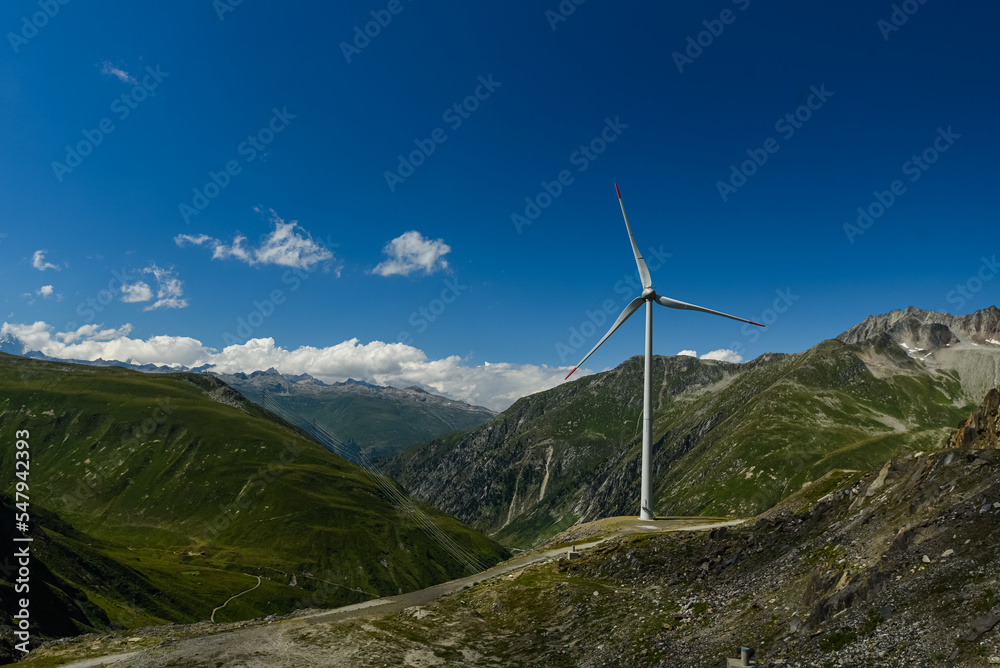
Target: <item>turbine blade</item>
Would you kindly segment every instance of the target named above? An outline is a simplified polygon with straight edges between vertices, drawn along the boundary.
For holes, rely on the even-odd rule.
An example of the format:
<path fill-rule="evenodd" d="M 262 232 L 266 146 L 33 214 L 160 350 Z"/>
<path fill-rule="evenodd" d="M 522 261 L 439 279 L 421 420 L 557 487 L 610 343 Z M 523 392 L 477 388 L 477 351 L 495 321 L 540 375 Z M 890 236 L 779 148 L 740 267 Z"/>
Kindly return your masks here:
<path fill-rule="evenodd" d="M 651 287 L 651 277 L 643 257 L 639 250 L 633 235 L 618 186 L 615 184 L 616 190 L 632 247 L 635 257 L 643 288 L 647 288 Z"/>
<path fill-rule="evenodd" d="M 646 301 L 641 297 L 637 297 L 626 307 L 608 331 L 602 338 L 567 375 L 564 380 L 568 379 L 610 336 Z"/>
<path fill-rule="evenodd" d="M 662 305 L 671 308 L 677 309 L 698 311 L 712 314 L 754 325 L 764 327 L 762 324 L 734 316 L 718 311 L 661 296 L 657 296 L 656 301 Z"/>

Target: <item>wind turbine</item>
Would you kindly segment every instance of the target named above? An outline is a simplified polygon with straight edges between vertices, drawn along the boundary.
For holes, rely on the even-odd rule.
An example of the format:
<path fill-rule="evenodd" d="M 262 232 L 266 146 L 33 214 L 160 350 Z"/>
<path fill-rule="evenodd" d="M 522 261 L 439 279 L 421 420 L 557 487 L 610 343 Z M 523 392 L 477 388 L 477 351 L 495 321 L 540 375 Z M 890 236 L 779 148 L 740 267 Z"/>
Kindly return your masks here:
<path fill-rule="evenodd" d="M 600 340 L 567 375 L 565 381 L 645 302 L 646 309 L 644 392 L 642 462 L 640 520 L 655 520 L 655 515 L 651 509 L 650 499 L 651 493 L 652 428 L 651 397 L 652 335 L 652 307 L 655 302 L 669 308 L 699 311 L 716 315 L 761 327 L 765 325 L 700 306 L 657 295 L 651 284 L 651 276 L 634 238 L 622 200 L 620 191 L 616 183 L 616 190 L 643 287 L 642 293 L 627 306 L 608 331 Z"/>

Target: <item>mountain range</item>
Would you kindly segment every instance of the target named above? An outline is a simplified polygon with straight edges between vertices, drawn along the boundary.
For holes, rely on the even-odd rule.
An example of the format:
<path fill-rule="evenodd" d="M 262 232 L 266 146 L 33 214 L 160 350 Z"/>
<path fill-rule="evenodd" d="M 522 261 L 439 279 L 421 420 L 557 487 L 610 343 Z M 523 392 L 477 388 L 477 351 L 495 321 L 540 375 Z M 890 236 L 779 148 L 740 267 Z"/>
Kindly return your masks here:
<path fill-rule="evenodd" d="M 356 462 L 359 457 L 379 457 L 393 454 L 407 447 L 450 432 L 465 431 L 481 426 L 496 415 L 491 410 L 429 393 L 415 386 L 403 389 L 376 385 L 354 380 L 330 384 L 324 383 L 307 374 L 285 377 L 273 368 L 248 374 L 243 373 L 215 375 L 255 403 L 277 409 L 291 421 L 307 429 L 313 424 L 321 425 L 336 441 L 342 442 L 347 453 L 358 452 L 351 459 Z"/>
<path fill-rule="evenodd" d="M 836 337 L 798 354 L 767 354 L 743 365 L 682 356 L 653 358 L 655 511 L 669 515 L 751 516 L 766 510 L 801 487 L 835 469 L 868 470 L 897 455 L 942 448 L 955 427 L 1000 379 L 1000 311 L 993 307 L 961 317 L 912 308 L 874 316 Z M 488 424 L 466 435 L 448 435 L 406 450 L 389 462 L 385 470 L 416 496 L 511 545 L 528 547 L 575 523 L 637 512 L 643 358 L 635 356 L 616 368 L 521 399 Z"/>
<path fill-rule="evenodd" d="M 389 456 L 407 447 L 447 433 L 474 429 L 496 416 L 490 409 L 443 397 L 414 386 L 403 389 L 353 380 L 328 384 L 308 374 L 284 376 L 274 369 L 227 374 L 216 371 L 212 365 L 194 367 L 140 364 L 131 361 L 58 359 L 34 350 L 12 335 L 0 335 L 0 352 L 39 360 L 69 362 L 82 365 L 104 367 L 119 367 L 150 373 L 206 373 L 218 377 L 252 401 L 284 415 L 293 423 L 308 430 L 318 426 L 340 444 L 336 452 L 356 463 L 363 459 Z"/>
<path fill-rule="evenodd" d="M 151 373 L 205 372 L 211 369 L 211 365 L 205 365 L 197 367 L 188 367 L 181 365 L 174 366 L 147 364 L 139 364 L 133 361 L 107 360 L 100 358 L 93 360 L 87 360 L 68 358 L 55 358 L 33 349 L 17 337 L 10 334 L 2 334 L 0 338 L 0 353 L 17 356 L 47 361 L 68 362 L 88 366 L 114 366 Z"/>

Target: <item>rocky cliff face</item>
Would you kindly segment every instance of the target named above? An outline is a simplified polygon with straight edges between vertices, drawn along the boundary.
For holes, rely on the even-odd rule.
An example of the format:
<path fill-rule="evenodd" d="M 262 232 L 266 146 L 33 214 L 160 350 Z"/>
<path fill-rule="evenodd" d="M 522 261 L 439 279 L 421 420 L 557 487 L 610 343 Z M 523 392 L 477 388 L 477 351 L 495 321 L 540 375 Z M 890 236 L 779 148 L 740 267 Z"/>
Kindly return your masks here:
<path fill-rule="evenodd" d="M 838 340 L 853 344 L 864 342 L 882 333 L 888 333 L 899 342 L 919 345 L 928 350 L 944 347 L 959 341 L 978 344 L 990 344 L 992 339 L 995 345 L 1000 346 L 1000 309 L 991 306 L 972 314 L 959 316 L 911 307 L 876 316 L 868 316 L 865 320 L 838 336 Z"/>
<path fill-rule="evenodd" d="M 958 448 L 1000 448 L 1000 386 L 989 391 L 982 404 L 964 421 L 960 425 L 949 441 L 949 447 Z"/>

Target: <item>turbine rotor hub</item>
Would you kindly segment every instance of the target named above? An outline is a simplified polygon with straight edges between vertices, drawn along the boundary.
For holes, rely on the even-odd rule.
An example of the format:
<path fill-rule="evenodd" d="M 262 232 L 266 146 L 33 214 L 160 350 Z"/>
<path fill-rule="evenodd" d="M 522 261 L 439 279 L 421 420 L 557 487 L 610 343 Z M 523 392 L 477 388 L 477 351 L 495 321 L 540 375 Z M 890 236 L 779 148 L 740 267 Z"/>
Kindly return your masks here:
<path fill-rule="evenodd" d="M 656 299 L 656 294 L 654 288 L 650 287 L 644 289 L 641 295 L 642 299 Z"/>

